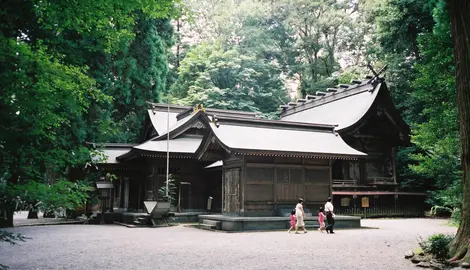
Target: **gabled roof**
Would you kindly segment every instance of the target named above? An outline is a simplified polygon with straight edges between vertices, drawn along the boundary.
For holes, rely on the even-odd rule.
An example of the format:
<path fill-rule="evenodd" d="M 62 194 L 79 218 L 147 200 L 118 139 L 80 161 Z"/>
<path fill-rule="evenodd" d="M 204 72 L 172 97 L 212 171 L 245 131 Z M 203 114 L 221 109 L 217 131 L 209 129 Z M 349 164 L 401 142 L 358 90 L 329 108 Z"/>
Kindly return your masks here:
<path fill-rule="evenodd" d="M 167 128 L 167 119 L 169 119 L 169 125 L 170 127 L 176 124 L 177 120 L 177 115 L 189 109 L 191 107 L 187 106 L 171 105 L 165 104 L 149 103 L 152 109 L 148 109 L 148 113 L 151 123 L 155 129 L 158 134 L 162 134 L 166 132 Z M 168 118 L 168 106 L 170 112 Z"/>
<path fill-rule="evenodd" d="M 189 153 L 194 154 L 199 147 L 203 139 L 202 135 L 198 137 L 194 136 L 182 136 L 168 141 L 168 145 L 167 144 L 167 140 L 151 140 L 144 143 L 133 148 L 135 149 L 153 152 L 166 152 L 168 146 L 171 153 Z"/>
<path fill-rule="evenodd" d="M 369 111 L 380 101 L 387 107 L 391 114 L 392 122 L 404 132 L 408 134 L 410 130 L 408 126 L 403 120 L 398 112 L 392 102 L 386 85 L 383 78 L 371 77 L 366 77 L 366 80 L 352 80 L 350 85 L 341 84 L 336 88 L 329 88 L 324 92 L 317 92 L 316 95 L 307 95 L 306 98 L 290 104 L 282 106 L 281 120 L 305 123 L 336 124 L 338 131 L 345 130 L 355 125 L 367 116 Z"/>
<path fill-rule="evenodd" d="M 170 105 L 166 104 L 148 102 L 149 107 L 148 111 L 148 115 L 151 123 L 158 135 L 165 134 L 167 129 L 167 122 L 169 122 L 170 129 L 180 121 L 193 113 L 194 108 L 189 106 L 183 106 L 171 104 Z M 205 108 L 206 114 L 212 116 L 214 115 L 239 117 L 256 119 L 258 115 L 254 112 L 249 112 L 229 110 L 216 109 L 210 108 Z"/>
<path fill-rule="evenodd" d="M 114 164 L 119 163 L 117 159 L 120 156 L 129 152 L 136 144 L 130 144 L 108 143 L 104 144 L 90 143 L 86 143 L 91 145 L 93 148 L 98 150 L 98 152 L 102 152 L 103 156 L 94 152 L 90 152 L 91 160 L 94 162 L 110 164 Z M 103 159 L 105 159 L 103 163 Z"/>
<path fill-rule="evenodd" d="M 315 156 L 336 156 L 334 157 L 348 156 L 357 157 L 367 155 L 352 148 L 344 142 L 340 136 L 334 132 L 333 127 L 329 130 L 324 127 L 320 128 L 302 126 L 300 125 L 280 126 L 264 124 L 254 125 L 245 125 L 240 121 L 232 122 L 218 123 L 220 124 L 211 123 L 210 126 L 215 135 L 225 147 L 230 149 L 236 153 L 250 152 L 251 153 L 266 153 L 270 152 L 277 153 L 284 153 Z"/>
<path fill-rule="evenodd" d="M 372 105 L 376 98 L 380 88 L 380 84 L 376 86 L 367 84 L 348 91 L 344 90 L 337 93 L 332 93 L 317 99 L 305 102 L 302 105 L 298 105 L 284 111 L 281 116 L 281 120 L 309 123 L 332 124 L 338 125 L 338 131 L 350 127 L 356 123 L 365 115 Z"/>
<path fill-rule="evenodd" d="M 170 139 L 170 153 L 176 153 L 187 153 L 194 153 L 196 158 L 198 151 L 205 151 L 201 144 L 205 140 L 194 138 L 190 139 L 185 137 L 185 131 L 193 127 L 207 129 L 206 135 L 213 134 L 215 140 L 227 151 L 237 154 L 249 153 L 254 154 L 285 154 L 307 156 L 342 157 L 357 157 L 366 155 L 348 146 L 334 130 L 334 126 L 271 120 L 252 119 L 240 117 L 230 117 L 208 116 L 204 111 L 198 111 L 180 120 L 171 128 L 167 134 L 162 134 L 132 149 L 164 153 L 166 149 L 166 142 L 168 135 Z M 126 154 L 118 158 L 127 158 L 130 154 Z"/>

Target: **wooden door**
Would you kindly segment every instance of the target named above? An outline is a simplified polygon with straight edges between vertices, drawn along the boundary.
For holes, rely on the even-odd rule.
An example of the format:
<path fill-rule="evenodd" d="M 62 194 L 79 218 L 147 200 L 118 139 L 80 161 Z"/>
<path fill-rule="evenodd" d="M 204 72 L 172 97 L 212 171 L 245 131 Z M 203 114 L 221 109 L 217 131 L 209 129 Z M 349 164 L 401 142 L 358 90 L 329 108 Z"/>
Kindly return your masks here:
<path fill-rule="evenodd" d="M 240 210 L 239 190 L 240 176 L 240 168 L 235 168 L 231 169 L 224 170 L 223 183 L 223 214 L 238 214 Z"/>

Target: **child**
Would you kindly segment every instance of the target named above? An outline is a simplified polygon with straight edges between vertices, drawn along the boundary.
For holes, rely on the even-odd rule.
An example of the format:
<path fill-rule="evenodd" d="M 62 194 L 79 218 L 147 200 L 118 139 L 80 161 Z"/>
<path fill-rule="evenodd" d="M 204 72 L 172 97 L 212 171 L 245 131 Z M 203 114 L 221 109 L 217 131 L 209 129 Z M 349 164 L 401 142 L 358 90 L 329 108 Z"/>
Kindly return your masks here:
<path fill-rule="evenodd" d="M 295 208 L 292 212 L 291 210 L 290 219 L 290 227 L 288 231 L 289 234 L 293 228 L 295 228 L 296 221 L 295 218 Z"/>
<path fill-rule="evenodd" d="M 320 227 L 319 227 L 318 231 L 322 232 L 322 234 L 325 229 L 325 224 L 324 219 L 325 221 L 326 215 L 324 213 L 323 207 L 321 207 L 319 208 L 318 217 L 318 222 Z"/>

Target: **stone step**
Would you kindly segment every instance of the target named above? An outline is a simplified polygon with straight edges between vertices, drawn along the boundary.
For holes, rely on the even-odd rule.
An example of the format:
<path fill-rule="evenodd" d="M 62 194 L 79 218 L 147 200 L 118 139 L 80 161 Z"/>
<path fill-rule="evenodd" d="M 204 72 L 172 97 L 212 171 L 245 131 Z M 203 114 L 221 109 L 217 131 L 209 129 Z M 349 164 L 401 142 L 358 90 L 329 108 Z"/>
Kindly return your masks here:
<path fill-rule="evenodd" d="M 319 228 L 319 225 L 315 224 L 305 224 L 305 227 L 308 228 Z"/>
<path fill-rule="evenodd" d="M 215 230 L 216 228 L 216 226 L 205 224 L 200 224 L 197 226 L 201 229 L 211 230 Z"/>
<path fill-rule="evenodd" d="M 202 225 L 205 225 L 212 226 L 217 229 L 220 229 L 221 227 L 221 221 L 209 220 L 205 219 L 202 221 Z"/>

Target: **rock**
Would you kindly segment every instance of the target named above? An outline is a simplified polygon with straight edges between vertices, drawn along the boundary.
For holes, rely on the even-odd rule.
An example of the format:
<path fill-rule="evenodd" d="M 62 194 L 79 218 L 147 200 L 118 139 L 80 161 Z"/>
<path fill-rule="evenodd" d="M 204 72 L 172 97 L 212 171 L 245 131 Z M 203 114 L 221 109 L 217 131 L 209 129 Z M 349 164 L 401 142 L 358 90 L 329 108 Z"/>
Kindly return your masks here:
<path fill-rule="evenodd" d="M 405 258 L 408 259 L 412 258 L 414 256 L 414 252 L 410 250 L 405 253 Z"/>
<path fill-rule="evenodd" d="M 460 265 L 459 261 L 449 261 L 449 265 L 452 267 L 459 267 Z"/>
<path fill-rule="evenodd" d="M 446 268 L 445 265 L 439 262 L 432 260 L 430 262 L 430 268 L 434 270 L 441 270 Z"/>
<path fill-rule="evenodd" d="M 416 264 L 422 262 L 428 262 L 432 259 L 430 257 L 424 256 L 416 255 L 411 258 L 411 261 Z"/>
<path fill-rule="evenodd" d="M 428 262 L 426 262 L 422 261 L 424 262 L 419 262 L 416 266 L 423 268 L 430 268 L 431 266 L 432 265 Z"/>
<path fill-rule="evenodd" d="M 470 263 L 464 262 L 462 262 L 461 265 L 462 268 L 469 269 L 470 267 Z"/>

